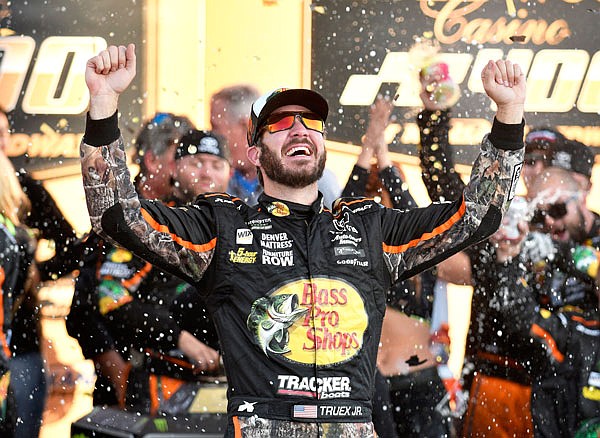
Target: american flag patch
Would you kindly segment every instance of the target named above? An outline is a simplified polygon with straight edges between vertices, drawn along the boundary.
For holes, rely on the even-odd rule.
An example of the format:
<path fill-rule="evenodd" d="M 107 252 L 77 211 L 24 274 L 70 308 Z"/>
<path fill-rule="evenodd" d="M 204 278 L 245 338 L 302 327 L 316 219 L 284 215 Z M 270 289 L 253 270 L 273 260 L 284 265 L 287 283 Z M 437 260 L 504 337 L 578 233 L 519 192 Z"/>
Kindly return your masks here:
<path fill-rule="evenodd" d="M 308 418 L 317 419 L 317 405 L 293 405 L 293 418 Z"/>

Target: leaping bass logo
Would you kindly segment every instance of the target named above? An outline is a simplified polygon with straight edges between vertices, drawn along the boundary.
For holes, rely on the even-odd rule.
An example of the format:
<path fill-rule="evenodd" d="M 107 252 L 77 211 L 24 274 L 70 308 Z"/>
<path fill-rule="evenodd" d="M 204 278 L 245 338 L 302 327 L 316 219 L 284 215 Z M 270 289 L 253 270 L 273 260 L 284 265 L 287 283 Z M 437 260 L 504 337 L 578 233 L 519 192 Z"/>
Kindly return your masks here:
<path fill-rule="evenodd" d="M 254 302 L 247 320 L 247 327 L 252 333 L 256 343 L 267 356 L 277 355 L 295 363 L 324 366 L 348 361 L 361 350 L 365 331 L 368 325 L 368 318 L 363 300 L 356 288 L 343 280 L 326 278 L 302 279 L 280 286 L 267 296 L 261 297 Z"/>
<path fill-rule="evenodd" d="M 337 232 L 349 232 L 353 233 L 358 234 L 358 230 L 350 224 L 350 219 L 349 212 L 347 211 L 339 218 L 333 219 L 333 223 L 334 227 Z"/>

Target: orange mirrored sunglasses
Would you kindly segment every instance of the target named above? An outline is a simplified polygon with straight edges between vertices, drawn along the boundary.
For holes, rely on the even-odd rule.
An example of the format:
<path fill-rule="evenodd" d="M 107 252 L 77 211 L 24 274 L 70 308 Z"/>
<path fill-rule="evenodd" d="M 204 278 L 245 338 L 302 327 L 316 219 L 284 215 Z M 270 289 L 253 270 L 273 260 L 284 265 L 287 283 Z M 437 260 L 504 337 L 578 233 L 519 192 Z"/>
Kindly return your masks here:
<path fill-rule="evenodd" d="M 305 128 L 316 131 L 320 133 L 324 133 L 324 122 L 317 114 L 310 112 L 281 112 L 270 115 L 266 120 L 263 129 L 266 129 L 269 133 L 273 133 L 286 130 L 291 129 L 297 117 L 299 119 Z"/>

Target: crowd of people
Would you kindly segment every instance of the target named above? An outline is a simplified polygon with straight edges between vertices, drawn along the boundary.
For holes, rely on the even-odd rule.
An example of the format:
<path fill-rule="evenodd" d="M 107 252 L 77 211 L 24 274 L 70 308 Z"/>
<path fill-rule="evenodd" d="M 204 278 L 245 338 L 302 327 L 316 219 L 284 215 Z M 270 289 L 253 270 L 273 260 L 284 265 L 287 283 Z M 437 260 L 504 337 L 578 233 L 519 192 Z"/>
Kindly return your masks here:
<path fill-rule="evenodd" d="M 373 105 L 359 156 L 343 189 L 326 167 L 325 128 L 329 105 L 319 93 L 303 89 L 278 89 L 263 95 L 248 84 L 226 87 L 211 97 L 211 131 L 198 130 L 186 116 L 159 112 L 144 123 L 133 144 L 133 161 L 140 169 L 133 180 L 117 120 L 118 98 L 136 74 L 134 46 L 111 46 L 87 62 L 86 79 L 91 99 L 81 149 L 82 177 L 93 230 L 79 238 L 42 185 L 23 171 L 15 171 L 3 152 L 0 158 L 7 171 L 0 178 L 0 258 L 3 318 L 0 361 L 0 435 L 31 438 L 39 435 L 46 392 L 44 364 L 40 349 L 38 284 L 70 273 L 78 277 L 66 328 L 96 368 L 94 403 L 144 415 L 168 415 L 165 403 L 187 382 L 227 382 L 227 436 L 236 437 L 528 437 L 596 436 L 600 429 L 600 324 L 599 309 L 600 216 L 586 207 L 595 157 L 590 148 L 550 127 L 534 127 L 524 136 L 525 78 L 518 65 L 506 61 L 489 62 L 482 72 L 483 88 L 498 108 L 489 134 L 484 137 L 468 183 L 455 170 L 449 138 L 452 120 L 451 102 L 437 100 L 442 69 L 431 68 L 421 78 L 422 110 L 415 119 L 420 131 L 419 155 L 422 177 L 432 204 L 418 208 L 400 168 L 391 159 L 384 133 L 393 116 L 393 101 L 381 95 Z M 473 285 L 473 296 L 463 375 L 455 376 L 447 364 L 450 347 L 446 283 Z M 37 238 L 56 241 L 56 257 L 40 264 L 34 258 Z M 0 112 L 0 150 L 9 141 L 7 113 Z M 527 189 L 526 197 L 515 195 L 520 175 Z"/>

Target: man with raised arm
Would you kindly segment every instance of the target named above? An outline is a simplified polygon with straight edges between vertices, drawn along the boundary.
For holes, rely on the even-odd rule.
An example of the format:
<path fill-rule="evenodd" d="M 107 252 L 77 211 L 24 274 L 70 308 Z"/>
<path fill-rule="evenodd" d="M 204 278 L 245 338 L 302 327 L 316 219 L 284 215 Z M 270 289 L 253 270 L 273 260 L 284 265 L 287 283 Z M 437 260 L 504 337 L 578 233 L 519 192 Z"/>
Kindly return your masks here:
<path fill-rule="evenodd" d="M 385 304 L 385 294 L 394 281 L 410 277 L 495 232 L 514 193 L 523 157 L 523 113 L 526 80 L 519 67 L 507 61 L 490 62 L 482 72 L 483 87 L 498 108 L 492 131 L 484 139 L 470 180 L 458 201 L 404 211 L 385 208 L 368 199 L 339 199 L 332 210 L 325 209 L 316 185 L 325 165 L 324 124 L 328 111 L 327 103 L 319 93 L 304 89 L 278 89 L 258 99 L 252 106 L 248 128 L 249 160 L 256 165 L 265 191 L 254 208 L 226 194 L 215 193 L 199 196 L 193 204 L 177 208 L 139 199 L 130 181 L 117 120 L 118 98 L 134 77 L 136 68 L 134 45 L 109 47 L 87 62 L 86 79 L 91 98 L 86 131 L 81 147 L 83 181 L 93 227 L 152 263 L 187 280 L 203 293 L 218 331 L 228 380 L 228 437 L 374 437 L 371 408 L 376 356 Z"/>

